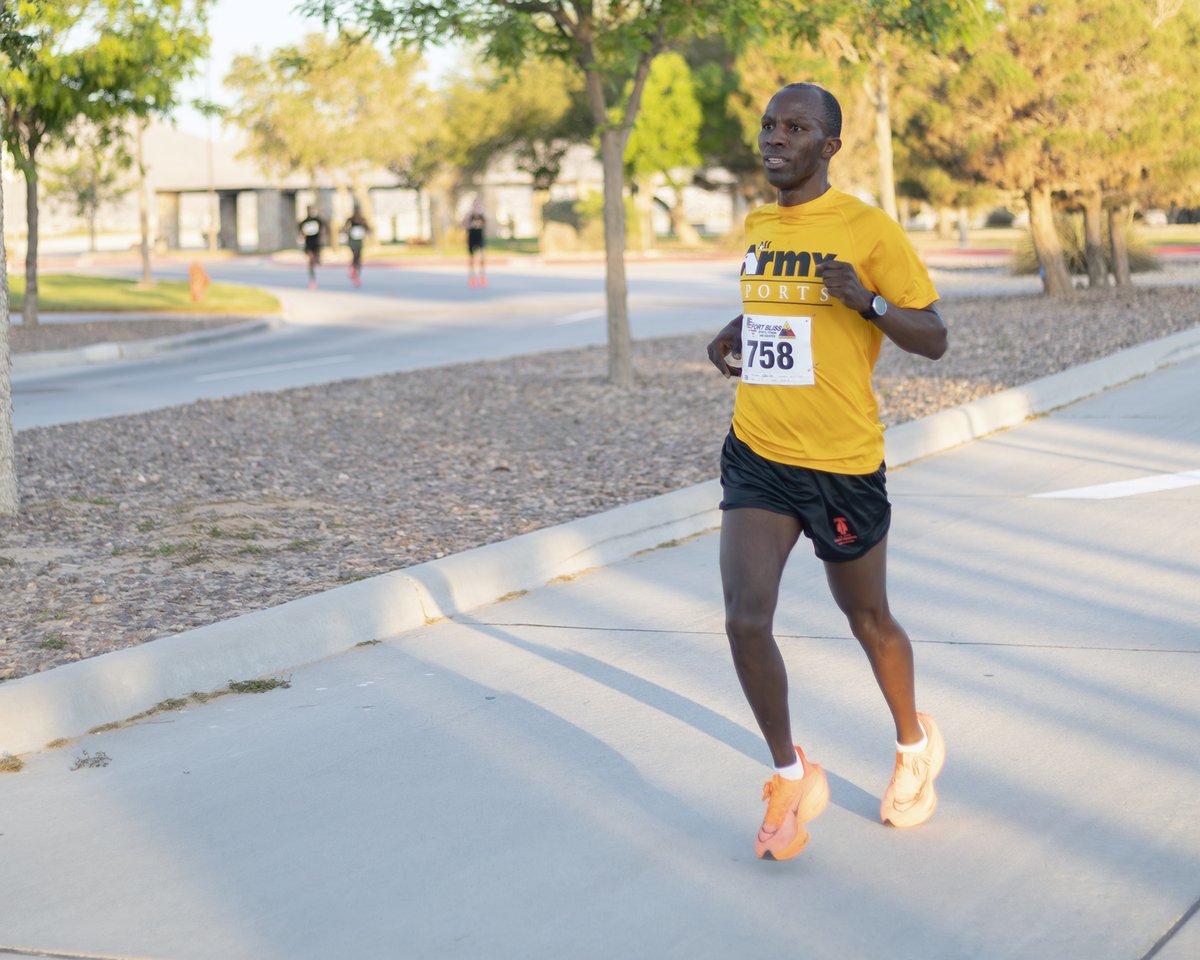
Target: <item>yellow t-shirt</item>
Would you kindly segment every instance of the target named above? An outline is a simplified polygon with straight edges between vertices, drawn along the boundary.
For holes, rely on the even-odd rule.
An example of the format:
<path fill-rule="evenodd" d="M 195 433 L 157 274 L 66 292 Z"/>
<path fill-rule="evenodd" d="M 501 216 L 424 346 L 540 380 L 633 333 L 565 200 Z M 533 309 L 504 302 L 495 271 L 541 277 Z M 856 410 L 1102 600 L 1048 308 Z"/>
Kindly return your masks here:
<path fill-rule="evenodd" d="M 882 211 L 834 188 L 817 199 L 789 208 L 770 203 L 751 212 L 745 220 L 747 251 L 740 280 L 743 300 L 742 349 L 743 377 L 737 391 L 733 419 L 734 434 L 761 456 L 772 461 L 842 474 L 873 473 L 883 460 L 884 441 L 871 379 L 883 337 L 881 329 L 829 295 L 813 268 L 823 260 L 836 259 L 853 264 L 863 285 L 885 297 L 893 306 L 925 308 L 939 298 L 926 269 L 901 227 Z"/>

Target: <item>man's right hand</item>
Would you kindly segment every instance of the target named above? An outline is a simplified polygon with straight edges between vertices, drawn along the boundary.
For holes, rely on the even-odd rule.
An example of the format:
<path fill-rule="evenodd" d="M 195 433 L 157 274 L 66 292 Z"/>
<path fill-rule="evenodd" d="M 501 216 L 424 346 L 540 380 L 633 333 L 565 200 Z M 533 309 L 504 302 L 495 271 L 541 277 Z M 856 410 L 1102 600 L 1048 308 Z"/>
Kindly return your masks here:
<path fill-rule="evenodd" d="M 741 360 L 741 333 L 742 315 L 738 315 L 717 334 L 707 347 L 708 357 L 725 378 L 741 376 L 741 364 L 732 365 L 726 360 L 727 356 L 735 360 Z"/>

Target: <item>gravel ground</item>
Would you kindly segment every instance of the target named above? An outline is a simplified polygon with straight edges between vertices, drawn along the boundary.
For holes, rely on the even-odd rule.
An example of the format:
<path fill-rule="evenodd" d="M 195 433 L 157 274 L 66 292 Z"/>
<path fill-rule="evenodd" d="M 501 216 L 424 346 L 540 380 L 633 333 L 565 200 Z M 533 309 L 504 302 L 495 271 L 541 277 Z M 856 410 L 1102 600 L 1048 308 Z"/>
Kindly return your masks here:
<path fill-rule="evenodd" d="M 234 398 L 126 417 L 24 431 L 16 436 L 21 514 L 0 524 L 0 682 L 163 636 L 712 479 L 734 392 L 705 359 L 706 333 L 636 343 L 636 387 L 622 392 L 605 383 L 606 349 L 599 347 Z M 1200 300 L 1194 287 L 1142 287 L 1125 292 L 1083 293 L 1064 303 L 1028 296 L 944 300 L 951 347 L 937 364 L 905 354 L 886 344 L 875 376 L 884 421 L 893 425 L 1056 372 L 1131 345 L 1200 324 Z"/>

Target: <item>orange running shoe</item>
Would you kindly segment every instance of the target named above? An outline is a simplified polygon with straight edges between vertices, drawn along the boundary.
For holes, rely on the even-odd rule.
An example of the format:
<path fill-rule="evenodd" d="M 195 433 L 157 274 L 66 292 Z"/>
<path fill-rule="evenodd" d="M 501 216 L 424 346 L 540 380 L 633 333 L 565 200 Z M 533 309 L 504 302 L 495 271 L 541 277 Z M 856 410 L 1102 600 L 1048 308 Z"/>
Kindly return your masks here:
<path fill-rule="evenodd" d="M 938 804 L 933 782 L 942 770 L 945 758 L 945 744 L 939 729 L 931 717 L 923 713 L 917 713 L 918 718 L 927 738 L 926 748 L 918 753 L 897 752 L 895 769 L 881 804 L 881 822 L 900 828 L 915 827 L 930 819 Z"/>
<path fill-rule="evenodd" d="M 804 777 L 800 780 L 786 779 L 775 773 L 764 785 L 762 799 L 768 801 L 768 809 L 756 840 L 756 854 L 759 859 L 784 860 L 797 856 L 804 848 L 810 838 L 803 824 L 816 818 L 826 808 L 829 798 L 829 788 L 825 773 L 821 766 L 807 762 L 801 747 L 796 746 L 796 752 L 804 768 Z"/>

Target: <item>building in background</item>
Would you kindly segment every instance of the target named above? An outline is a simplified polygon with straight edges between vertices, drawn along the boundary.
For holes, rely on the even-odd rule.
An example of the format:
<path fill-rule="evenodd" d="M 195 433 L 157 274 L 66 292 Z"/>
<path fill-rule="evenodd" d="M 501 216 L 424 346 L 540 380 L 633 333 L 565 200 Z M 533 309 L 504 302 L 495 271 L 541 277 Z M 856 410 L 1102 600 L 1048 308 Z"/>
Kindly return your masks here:
<path fill-rule="evenodd" d="M 280 177 L 240 154 L 247 143 L 239 131 L 210 141 L 161 122 L 151 123 L 144 137 L 153 244 L 158 249 L 204 250 L 209 247 L 209 232 L 216 229 L 218 249 L 264 253 L 297 247 L 296 225 L 307 205 L 314 204 L 329 224 L 341 224 L 355 204 L 348 187 L 319 172 L 315 179 L 300 172 Z M 579 144 L 567 154 L 560 177 L 547 194 L 535 194 L 530 175 L 517 169 L 510 156 L 500 154 L 479 182 L 463 185 L 454 198 L 455 208 L 441 213 L 453 228 L 478 193 L 489 215 L 489 231 L 495 236 L 540 236 L 543 219 L 534 204 L 583 198 L 602 191 L 602 168 L 591 147 Z M 370 197 L 366 207 L 376 241 L 383 242 L 428 242 L 432 238 L 437 207 L 427 194 L 398 186 L 396 177 L 384 168 L 368 172 L 360 181 Z M 43 190 L 39 200 L 40 224 L 39 251 L 45 255 L 86 252 L 88 241 L 86 225 L 67 202 Z M 99 210 L 97 248 L 110 251 L 128 250 L 139 244 L 137 176 L 129 171 L 127 192 L 118 200 Z M 732 226 L 734 205 L 728 191 L 687 187 L 684 198 L 690 219 L 701 233 L 722 234 Z M 19 262 L 25 251 L 25 183 L 7 158 L 3 166 L 5 232 L 11 258 Z M 665 186 L 654 213 L 655 232 L 666 233 L 670 227 L 665 205 L 676 199 Z"/>

